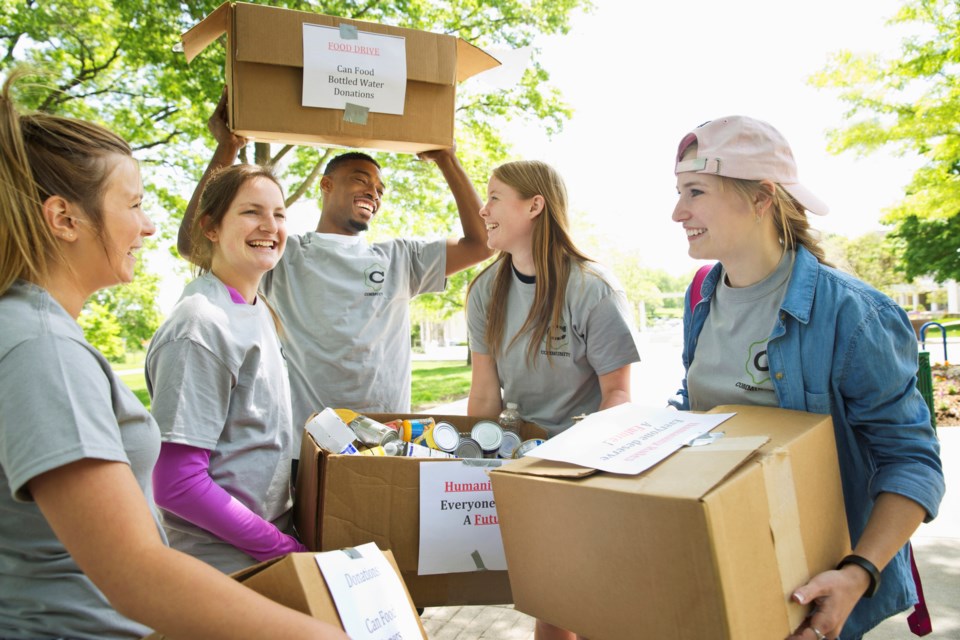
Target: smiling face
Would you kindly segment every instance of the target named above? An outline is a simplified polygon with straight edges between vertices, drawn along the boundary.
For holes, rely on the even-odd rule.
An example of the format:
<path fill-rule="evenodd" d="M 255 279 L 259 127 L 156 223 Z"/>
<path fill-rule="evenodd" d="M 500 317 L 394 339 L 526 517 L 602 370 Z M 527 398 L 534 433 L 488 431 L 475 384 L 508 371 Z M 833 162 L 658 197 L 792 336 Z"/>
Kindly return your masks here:
<path fill-rule="evenodd" d="M 205 232 L 206 237 L 213 243 L 211 271 L 222 281 L 240 291 L 246 298 L 253 299 L 262 276 L 276 265 L 283 253 L 286 241 L 285 210 L 283 194 L 277 184 L 267 178 L 258 176 L 247 179 L 240 187 L 218 226 Z"/>
<path fill-rule="evenodd" d="M 488 237 L 487 243 L 489 248 L 513 254 L 530 254 L 535 221 L 543 207 L 543 196 L 524 198 L 512 187 L 495 177 L 491 177 L 488 184 L 487 200 L 479 212 L 485 223 Z"/>
<path fill-rule="evenodd" d="M 323 196 L 321 220 L 317 230 L 321 232 L 354 235 L 367 230 L 370 222 L 379 210 L 384 190 L 384 186 L 380 172 L 376 165 L 360 158 L 343 162 L 330 174 L 323 177 L 321 181 Z"/>
<path fill-rule="evenodd" d="M 111 166 L 107 172 L 101 207 L 102 234 L 98 234 L 88 216 L 77 208 L 71 210 L 77 223 L 78 240 L 71 261 L 78 266 L 76 271 L 83 282 L 83 288 L 88 295 L 100 289 L 133 280 L 138 252 L 142 246 L 144 237 L 151 235 L 155 232 L 155 227 L 142 208 L 143 190 L 138 163 L 131 157 L 115 153 L 106 160 Z"/>
<path fill-rule="evenodd" d="M 751 243 L 755 243 L 758 230 L 753 207 L 738 191 L 730 187 L 724 188 L 721 178 L 714 175 L 688 172 L 677 174 L 677 189 L 679 197 L 672 216 L 673 221 L 681 223 L 687 236 L 689 247 L 688 252 L 692 258 L 706 260 L 718 260 L 726 265 L 752 252 Z M 695 156 L 695 148 L 684 153 L 684 160 Z"/>

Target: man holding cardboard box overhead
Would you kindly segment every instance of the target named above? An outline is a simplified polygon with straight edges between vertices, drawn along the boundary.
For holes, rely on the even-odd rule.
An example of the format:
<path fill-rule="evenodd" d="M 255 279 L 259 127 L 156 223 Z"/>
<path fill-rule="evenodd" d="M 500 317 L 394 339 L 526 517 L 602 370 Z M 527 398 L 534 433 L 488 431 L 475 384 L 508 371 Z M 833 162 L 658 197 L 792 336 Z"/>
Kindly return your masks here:
<path fill-rule="evenodd" d="M 327 164 L 320 186 L 323 194 L 320 220 L 315 231 L 289 238 L 281 262 L 262 279 L 261 290 L 282 321 L 296 432 L 293 456 L 298 457 L 302 426 L 313 412 L 328 407 L 346 407 L 362 412 L 409 412 L 411 375 L 409 300 L 419 294 L 444 290 L 446 277 L 489 258 L 483 221 L 478 215 L 482 202 L 452 148 L 419 153 L 419 158 L 436 162 L 456 201 L 463 231 L 462 238 L 431 241 L 396 239 L 369 245 L 359 236 L 378 212 L 385 191 L 379 164 L 364 153 L 349 152 L 336 157 Z M 189 234 L 200 195 L 209 177 L 220 168 L 233 164 L 246 140 L 231 133 L 226 124 L 226 93 L 207 124 L 219 145 L 187 208 L 179 231 L 178 250 L 187 257 L 191 251 Z"/>

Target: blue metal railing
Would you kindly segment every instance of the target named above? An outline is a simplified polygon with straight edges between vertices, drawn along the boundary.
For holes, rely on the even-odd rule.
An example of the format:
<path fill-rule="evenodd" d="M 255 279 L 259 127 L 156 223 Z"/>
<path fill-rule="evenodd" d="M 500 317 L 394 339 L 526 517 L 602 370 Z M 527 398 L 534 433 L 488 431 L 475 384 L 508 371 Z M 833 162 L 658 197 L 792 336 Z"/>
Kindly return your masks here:
<path fill-rule="evenodd" d="M 941 333 L 944 357 L 943 356 L 944 361 L 949 361 L 947 353 L 947 333 L 944 325 L 938 322 L 929 321 L 923 324 L 919 330 L 919 336 L 922 350 L 926 348 L 925 343 L 926 340 L 925 335 L 928 328 L 932 326 L 939 328 Z"/>

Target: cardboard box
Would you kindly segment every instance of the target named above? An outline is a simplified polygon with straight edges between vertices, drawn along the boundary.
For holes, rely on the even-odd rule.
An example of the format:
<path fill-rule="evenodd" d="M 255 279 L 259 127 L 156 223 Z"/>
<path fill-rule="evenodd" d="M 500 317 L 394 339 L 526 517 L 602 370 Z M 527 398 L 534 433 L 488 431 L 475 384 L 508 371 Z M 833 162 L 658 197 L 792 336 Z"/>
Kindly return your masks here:
<path fill-rule="evenodd" d="M 456 83 L 500 64 L 497 60 L 482 50 L 456 37 L 306 12 L 252 4 L 226 2 L 180 37 L 188 62 L 225 33 L 227 51 L 225 72 L 229 98 L 229 126 L 235 133 L 258 141 L 354 147 L 414 153 L 453 146 Z M 344 110 L 302 107 L 303 59 L 303 23 L 337 27 L 343 24 L 352 25 L 361 31 L 405 37 L 407 81 L 403 115 L 369 113 L 366 124 L 353 124 L 344 120 Z"/>
<path fill-rule="evenodd" d="M 710 413 L 737 413 L 714 429 L 726 435 L 711 445 L 683 448 L 639 476 L 595 472 L 573 465 L 524 457 L 491 473 L 516 609 L 595 640 L 648 638 L 687 640 L 764 640 L 787 637 L 800 623 L 808 610 L 789 601 L 790 593 L 816 573 L 832 568 L 850 549 L 831 417 L 764 407 L 721 406 Z"/>
<path fill-rule="evenodd" d="M 330 454 L 320 449 L 309 433 L 304 433 L 296 482 L 294 521 L 302 542 L 310 549 L 323 551 L 373 542 L 383 549 L 391 549 L 416 606 L 483 605 L 513 603 L 507 571 L 487 571 L 419 576 L 420 463 L 426 459 Z M 462 432 L 467 432 L 480 417 L 433 415 L 434 420 L 451 422 Z M 539 426 L 527 422 L 520 431 L 523 439 L 546 438 L 546 432 Z M 382 422 L 398 418 L 424 417 L 423 415 L 370 413 L 365 415 Z M 437 464 L 457 460 L 429 459 Z"/>
<path fill-rule="evenodd" d="M 231 574 L 232 577 L 254 591 L 278 603 L 339 627 L 343 628 L 336 606 L 318 566 L 313 553 L 293 553 L 282 557 L 260 563 Z M 388 549 L 382 552 L 399 576 L 399 570 L 392 554 Z M 168 636 L 154 632 L 143 640 L 166 640 Z M 428 637 L 419 618 L 414 610 L 423 638 Z M 408 594 L 408 602 L 413 609 L 413 603 Z"/>

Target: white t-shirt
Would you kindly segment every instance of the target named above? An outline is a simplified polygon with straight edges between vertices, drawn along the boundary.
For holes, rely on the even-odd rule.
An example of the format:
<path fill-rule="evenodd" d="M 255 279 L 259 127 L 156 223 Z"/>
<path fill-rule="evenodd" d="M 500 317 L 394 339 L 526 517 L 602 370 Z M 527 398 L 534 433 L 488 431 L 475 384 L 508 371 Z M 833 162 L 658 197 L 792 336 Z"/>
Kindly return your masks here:
<path fill-rule="evenodd" d="M 491 354 L 484 337 L 490 297 L 499 262 L 479 275 L 468 296 L 468 321 L 472 352 L 495 356 L 504 402 L 516 402 L 524 418 L 542 426 L 553 436 L 571 426 L 573 417 L 598 411 L 602 398 L 598 377 L 640 360 L 630 311 L 622 288 L 612 273 L 597 263 L 588 263 L 581 268 L 572 263 L 565 296 L 562 325 L 548 332 L 546 343 L 539 348 L 531 366 L 527 359 L 529 333 L 522 336 L 507 349 L 528 316 L 534 297 L 536 283 L 524 283 L 513 273 L 508 295 L 502 347 L 505 353 Z"/>
<path fill-rule="evenodd" d="M 160 440 L 156 424 L 136 396 L 114 375 L 106 359 L 86 341 L 76 321 L 42 288 L 18 280 L 0 299 L 0 465 L 0 637 L 139 638 L 149 633 L 149 629 L 118 614 L 80 569 L 62 545 L 29 494 L 26 483 L 41 474 L 83 459 L 127 462 L 153 510 L 151 472 L 159 454 Z M 118 514 L 93 514 L 89 517 L 125 517 Z"/>
<path fill-rule="evenodd" d="M 160 427 L 163 441 L 211 450 L 209 472 L 213 481 L 246 507 L 281 530 L 290 534 L 292 501 L 290 489 L 292 427 L 287 373 L 274 323 L 266 304 L 236 304 L 224 284 L 210 272 L 191 282 L 151 342 L 146 361 L 147 386 L 152 398 L 151 410 Z M 229 573 L 258 562 L 226 541 L 168 511 L 161 510 L 171 546 Z"/>
<path fill-rule="evenodd" d="M 295 430 L 294 457 L 298 457 L 302 427 L 310 415 L 325 408 L 348 408 L 360 412 L 408 412 L 410 408 L 410 386 L 411 374 L 409 301 L 420 293 L 442 291 L 445 286 L 446 239 L 430 242 L 399 239 L 368 245 L 363 239 L 311 232 L 289 237 L 281 262 L 264 277 L 261 288 L 280 316 L 285 334 L 283 344 L 288 360 Z"/>

